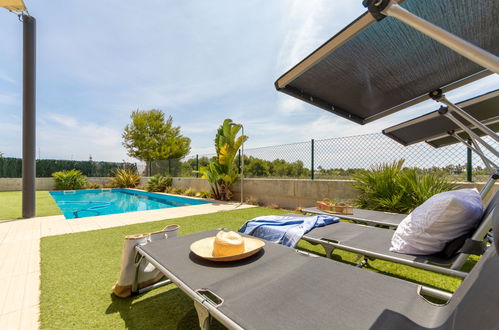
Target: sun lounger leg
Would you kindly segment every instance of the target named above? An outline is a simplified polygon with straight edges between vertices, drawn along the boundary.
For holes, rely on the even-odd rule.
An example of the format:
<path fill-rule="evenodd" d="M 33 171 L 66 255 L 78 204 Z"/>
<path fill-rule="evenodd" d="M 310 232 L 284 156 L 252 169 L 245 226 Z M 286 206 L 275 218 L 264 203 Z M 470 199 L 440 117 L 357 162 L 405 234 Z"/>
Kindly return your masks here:
<path fill-rule="evenodd" d="M 194 305 L 198 315 L 200 329 L 203 330 L 208 330 L 210 329 L 210 325 L 211 317 L 207 309 L 199 302 L 195 300 L 194 301 Z"/>
<path fill-rule="evenodd" d="M 326 253 L 326 256 L 329 258 L 333 257 L 332 256 L 332 252 L 334 251 L 335 247 L 331 245 L 323 243 L 321 244 L 324 249 Z"/>
<path fill-rule="evenodd" d="M 132 286 L 132 293 L 136 293 L 138 290 L 138 285 L 139 269 L 143 256 L 140 254 L 136 252 L 134 267 L 135 267 L 135 271 L 134 278 Z"/>

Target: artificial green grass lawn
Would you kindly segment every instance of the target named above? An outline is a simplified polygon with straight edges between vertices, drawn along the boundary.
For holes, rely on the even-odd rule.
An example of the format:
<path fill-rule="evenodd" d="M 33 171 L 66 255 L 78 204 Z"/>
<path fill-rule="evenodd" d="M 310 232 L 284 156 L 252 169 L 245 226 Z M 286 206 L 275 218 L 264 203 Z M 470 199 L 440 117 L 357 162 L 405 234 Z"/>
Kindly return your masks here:
<path fill-rule="evenodd" d="M 132 298 L 122 299 L 112 296 L 111 289 L 119 275 L 121 251 L 124 235 L 156 231 L 173 222 L 181 226 L 180 235 L 188 234 L 223 227 L 237 230 L 246 220 L 263 215 L 288 213 L 288 211 L 260 208 L 246 209 L 125 226 L 93 231 L 41 238 L 41 327 L 45 329 L 87 328 L 104 329 L 138 328 L 143 329 L 189 329 L 198 328 L 197 316 L 191 299 L 172 284 Z M 458 279 L 384 261 L 370 261 L 368 269 L 453 292 L 462 282 Z M 351 263 L 355 260 L 355 255 L 347 252 L 336 250 L 333 258 Z M 323 248 L 301 241 L 297 247 L 324 255 Z M 214 328 L 224 328 L 219 324 L 214 324 Z"/>
<path fill-rule="evenodd" d="M 21 218 L 22 214 L 22 191 L 14 191 L 12 192 L 0 192 L 0 220 L 13 219 Z M 38 217 L 62 214 L 60 210 L 51 196 L 48 191 L 36 191 L 36 216 Z"/>

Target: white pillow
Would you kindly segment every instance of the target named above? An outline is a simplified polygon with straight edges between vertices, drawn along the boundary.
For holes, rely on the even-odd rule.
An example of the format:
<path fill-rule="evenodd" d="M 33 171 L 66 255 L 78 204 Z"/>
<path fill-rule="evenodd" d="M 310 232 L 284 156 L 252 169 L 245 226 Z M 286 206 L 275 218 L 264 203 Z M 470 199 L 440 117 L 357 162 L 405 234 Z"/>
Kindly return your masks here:
<path fill-rule="evenodd" d="M 410 213 L 399 225 L 392 238 L 390 251 L 407 254 L 418 255 L 428 255 L 442 251 L 446 243 L 468 232 L 481 219 L 483 212 L 482 201 L 477 189 L 460 189 L 441 193 L 434 195 Z"/>

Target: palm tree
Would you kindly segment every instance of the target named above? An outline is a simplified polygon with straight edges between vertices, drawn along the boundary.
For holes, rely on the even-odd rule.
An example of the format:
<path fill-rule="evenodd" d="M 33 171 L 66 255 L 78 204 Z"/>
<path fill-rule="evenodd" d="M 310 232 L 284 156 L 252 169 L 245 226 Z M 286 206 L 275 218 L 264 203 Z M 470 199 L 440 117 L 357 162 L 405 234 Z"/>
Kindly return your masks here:
<path fill-rule="evenodd" d="M 234 124 L 231 119 L 225 119 L 223 123 L 219 128 L 215 137 L 215 149 L 217 154 L 216 159 L 210 162 L 207 166 L 201 167 L 199 171 L 202 175 L 202 179 L 208 179 L 215 199 L 222 200 L 230 200 L 232 196 L 231 188 L 234 183 L 240 176 L 238 173 L 237 166 L 235 162 L 235 158 L 239 149 L 243 143 L 247 140 L 247 136 L 242 135 L 236 138 L 241 128 L 241 125 Z"/>

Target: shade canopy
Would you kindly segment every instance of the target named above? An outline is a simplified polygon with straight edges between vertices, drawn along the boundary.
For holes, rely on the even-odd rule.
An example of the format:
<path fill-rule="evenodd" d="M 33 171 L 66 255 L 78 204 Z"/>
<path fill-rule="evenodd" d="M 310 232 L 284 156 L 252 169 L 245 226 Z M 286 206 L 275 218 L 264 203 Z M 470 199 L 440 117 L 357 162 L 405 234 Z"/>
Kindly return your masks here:
<path fill-rule="evenodd" d="M 452 121 L 446 116 L 441 114 L 437 110 L 424 115 L 383 130 L 383 134 L 406 146 L 424 141 L 435 147 L 439 147 L 459 142 L 446 132 L 453 131 L 464 139 L 468 139 L 468 134 L 464 132 Z M 480 121 L 496 132 L 499 130 L 499 89 L 495 91 L 466 100 L 457 104 L 461 108 L 476 119 Z M 451 113 L 458 119 L 473 130 L 478 136 L 484 136 L 483 132 L 470 124 L 456 113 Z"/>
<path fill-rule="evenodd" d="M 7 10 L 21 12 L 26 10 L 25 4 L 24 4 L 23 0 L 0 0 L 0 7 L 6 8 Z"/>
<path fill-rule="evenodd" d="M 275 83 L 276 89 L 333 113 L 361 124 L 367 123 L 427 99 L 429 92 L 439 88 L 447 91 L 488 75 L 489 71 L 390 16 L 377 22 L 368 11 L 361 16 L 278 79 Z M 499 54 L 499 25 L 497 21 L 499 14 L 499 1 L 495 0 L 470 1 L 466 0 L 407 0 L 400 3 L 405 9 L 494 54 Z"/>

